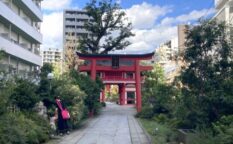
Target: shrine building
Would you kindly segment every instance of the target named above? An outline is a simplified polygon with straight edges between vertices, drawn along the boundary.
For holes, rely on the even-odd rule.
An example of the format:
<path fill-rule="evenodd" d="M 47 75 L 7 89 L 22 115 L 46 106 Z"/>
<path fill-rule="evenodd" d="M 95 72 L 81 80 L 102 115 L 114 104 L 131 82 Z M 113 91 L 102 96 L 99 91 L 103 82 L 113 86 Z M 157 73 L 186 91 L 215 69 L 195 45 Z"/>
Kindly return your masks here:
<path fill-rule="evenodd" d="M 95 80 L 98 75 L 105 85 L 105 89 L 109 89 L 109 85 L 118 85 L 119 89 L 119 104 L 122 105 L 131 104 L 135 104 L 137 111 L 140 112 L 142 107 L 141 96 L 142 98 L 141 91 L 141 85 L 144 81 L 144 77 L 142 76 L 142 72 L 151 70 L 154 68 L 151 66 L 145 66 L 140 64 L 140 60 L 150 60 L 155 53 L 141 54 L 84 54 L 77 52 L 79 59 L 84 60 L 84 64 L 79 66 L 79 72 L 87 72 L 90 76 L 92 80 Z M 100 101 L 105 103 L 105 90 L 103 90 L 100 95 Z"/>

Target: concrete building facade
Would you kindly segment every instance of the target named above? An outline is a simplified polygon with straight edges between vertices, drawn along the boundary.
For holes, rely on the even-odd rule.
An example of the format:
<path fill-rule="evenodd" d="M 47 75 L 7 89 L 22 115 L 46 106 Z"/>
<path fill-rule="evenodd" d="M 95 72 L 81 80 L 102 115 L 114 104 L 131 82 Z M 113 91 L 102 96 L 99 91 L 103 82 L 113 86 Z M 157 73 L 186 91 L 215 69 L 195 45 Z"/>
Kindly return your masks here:
<path fill-rule="evenodd" d="M 175 58 L 178 54 L 178 38 L 176 37 L 162 44 L 159 44 L 161 45 L 157 48 L 155 53 L 157 54 L 158 59 L 154 61 L 160 61 L 160 63 L 165 63 L 170 60 L 174 59 L 174 56 Z"/>
<path fill-rule="evenodd" d="M 42 65 L 42 59 L 40 55 L 40 45 L 42 42 L 42 35 L 40 32 L 40 24 L 42 21 L 42 13 L 40 5 L 42 0 L 0 0 L 0 49 L 6 53 L 0 61 L 0 69 L 10 73 L 25 74 L 38 70 L 38 67 Z"/>
<path fill-rule="evenodd" d="M 186 34 L 187 33 L 185 33 L 187 29 L 187 25 L 178 25 L 178 50 L 179 54 L 183 54 L 185 49 Z"/>
<path fill-rule="evenodd" d="M 56 49 L 48 48 L 50 49 L 43 50 L 41 54 L 42 56 L 42 61 L 43 65 L 45 63 L 49 63 L 54 64 L 62 61 L 62 50 L 60 49 Z"/>
<path fill-rule="evenodd" d="M 233 24 L 233 0 L 215 0 L 215 5 L 216 13 L 214 17 L 215 18 L 220 21 L 224 21 L 228 24 Z"/>
<path fill-rule="evenodd" d="M 69 48 L 76 49 L 74 48 L 78 46 L 78 39 L 82 38 L 83 37 L 87 37 L 89 34 L 87 30 L 84 27 L 85 22 L 88 22 L 90 19 L 87 14 L 84 10 L 64 10 L 63 15 L 63 51 L 65 51 L 65 48 Z"/>

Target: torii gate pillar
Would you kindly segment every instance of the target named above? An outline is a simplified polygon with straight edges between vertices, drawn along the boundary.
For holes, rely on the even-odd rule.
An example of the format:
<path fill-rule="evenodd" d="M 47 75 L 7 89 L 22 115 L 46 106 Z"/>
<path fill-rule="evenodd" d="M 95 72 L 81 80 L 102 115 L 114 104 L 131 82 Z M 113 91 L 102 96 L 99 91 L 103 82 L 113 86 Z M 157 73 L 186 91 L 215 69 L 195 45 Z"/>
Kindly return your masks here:
<path fill-rule="evenodd" d="M 91 78 L 92 80 L 96 80 L 96 59 L 92 59 L 91 64 Z"/>
<path fill-rule="evenodd" d="M 136 104 L 137 112 L 140 112 L 142 107 L 141 96 L 141 77 L 140 73 L 139 60 L 136 60 L 135 63 L 136 63 L 135 68 L 136 72 L 135 73 L 136 78 L 135 76 L 136 93 Z"/>
<path fill-rule="evenodd" d="M 120 97 L 119 101 L 120 105 L 125 105 L 126 103 L 125 102 L 126 92 L 126 88 L 125 84 L 120 84 L 119 87 Z"/>

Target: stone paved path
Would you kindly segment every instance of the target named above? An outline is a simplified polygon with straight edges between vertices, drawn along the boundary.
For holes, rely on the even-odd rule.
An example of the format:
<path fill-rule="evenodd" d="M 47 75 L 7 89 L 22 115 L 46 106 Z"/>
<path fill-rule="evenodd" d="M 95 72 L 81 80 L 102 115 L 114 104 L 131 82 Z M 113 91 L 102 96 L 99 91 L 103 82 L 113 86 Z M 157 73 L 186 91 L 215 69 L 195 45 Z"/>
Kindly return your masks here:
<path fill-rule="evenodd" d="M 90 120 L 85 128 L 77 130 L 77 131 L 71 133 L 70 135 L 64 136 L 60 139 L 54 143 L 64 144 L 150 144 L 150 142 L 137 120 L 133 117 L 136 112 L 134 106 L 120 106 L 115 104 L 109 103 L 108 102 L 106 108 L 103 108 L 103 109 L 100 115 L 96 118 Z M 49 144 L 53 144 L 53 143 L 49 143 Z"/>

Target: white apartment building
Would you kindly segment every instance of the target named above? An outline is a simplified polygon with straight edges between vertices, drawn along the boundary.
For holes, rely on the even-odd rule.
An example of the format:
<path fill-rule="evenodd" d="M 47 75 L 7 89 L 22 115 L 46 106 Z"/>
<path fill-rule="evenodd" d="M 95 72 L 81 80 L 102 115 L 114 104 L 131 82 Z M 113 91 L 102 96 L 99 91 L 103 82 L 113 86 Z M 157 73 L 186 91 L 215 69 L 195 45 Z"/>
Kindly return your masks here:
<path fill-rule="evenodd" d="M 214 17 L 215 18 L 220 21 L 224 21 L 229 24 L 233 24 L 233 0 L 215 0 L 215 3 L 216 13 Z"/>
<path fill-rule="evenodd" d="M 155 53 L 156 53 L 159 58 L 158 57 L 158 61 L 160 61 L 160 63 L 165 63 L 170 60 L 172 60 L 177 54 L 178 56 L 178 38 L 176 37 L 162 44 L 157 48 Z"/>
<path fill-rule="evenodd" d="M 6 54 L 3 59 L 0 60 L 0 69 L 10 73 L 15 73 L 24 75 L 28 73 L 32 73 L 38 70 L 38 67 L 42 65 L 42 59 L 40 55 L 40 45 L 42 42 L 42 35 L 40 32 L 40 24 L 42 21 L 42 13 L 40 5 L 41 0 L 0 0 L 0 49 L 5 51 Z"/>
<path fill-rule="evenodd" d="M 62 61 L 62 50 L 60 49 L 54 49 L 50 48 L 46 50 L 43 50 L 41 55 L 42 55 L 43 64 L 45 63 L 49 63 L 54 64 Z"/>

